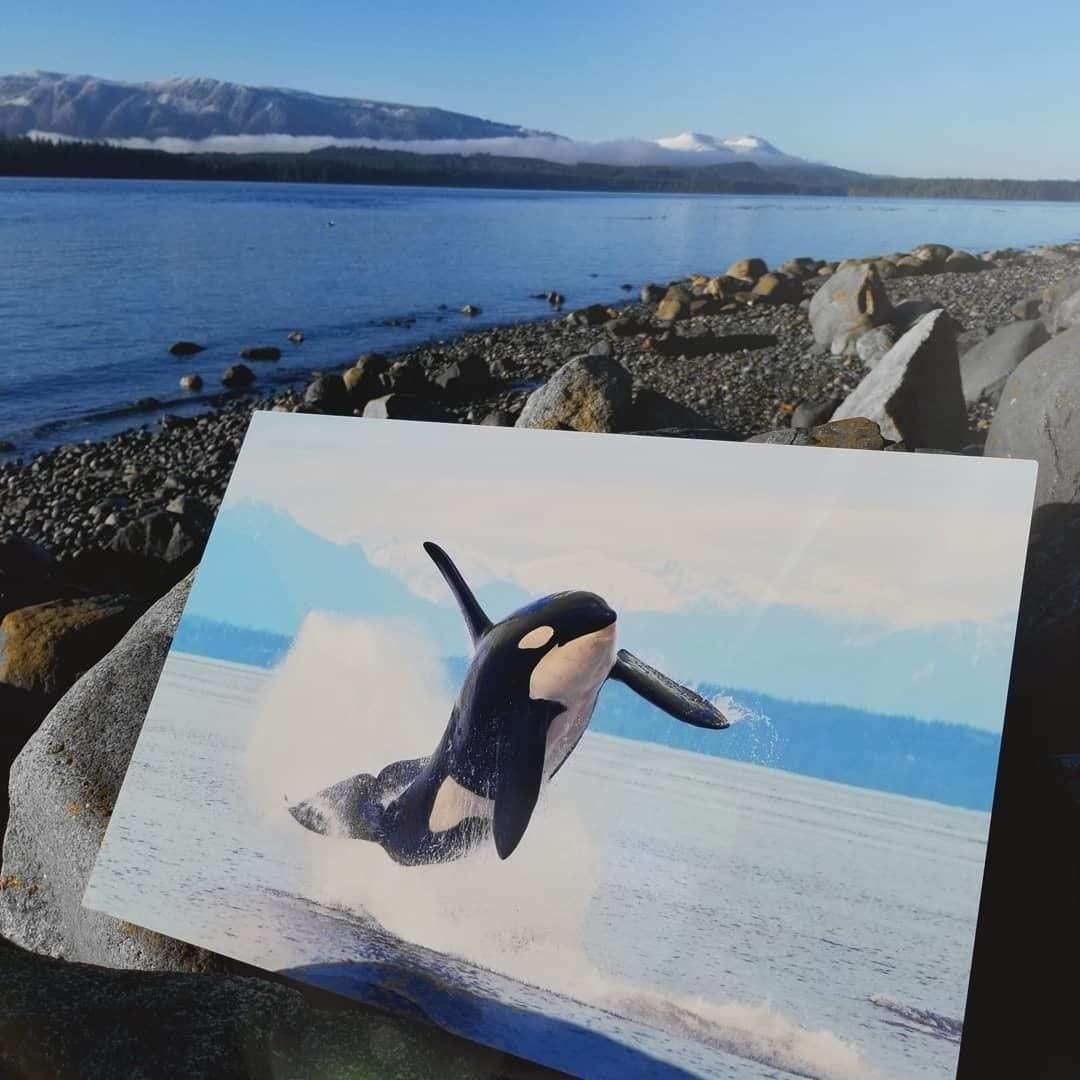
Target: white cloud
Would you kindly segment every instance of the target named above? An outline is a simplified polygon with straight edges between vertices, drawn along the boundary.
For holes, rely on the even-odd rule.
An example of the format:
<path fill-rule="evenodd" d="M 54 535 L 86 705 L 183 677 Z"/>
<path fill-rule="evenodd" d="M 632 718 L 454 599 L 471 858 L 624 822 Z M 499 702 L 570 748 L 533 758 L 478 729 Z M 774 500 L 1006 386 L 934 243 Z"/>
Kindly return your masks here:
<path fill-rule="evenodd" d="M 131 137 L 102 140 L 121 147 L 158 150 L 174 153 L 304 153 L 328 147 L 363 147 L 428 154 L 490 155 L 523 158 L 535 158 L 568 165 L 587 163 L 630 166 L 652 165 L 703 166 L 747 160 L 747 155 L 728 150 L 690 152 L 662 147 L 652 140 L 632 139 L 585 142 L 543 135 L 473 139 L 412 140 L 404 141 L 310 135 L 267 134 L 263 135 L 225 135 L 196 139 L 172 137 L 146 138 Z M 71 136 L 41 131 L 31 131 L 31 137 L 71 141 Z"/>
<path fill-rule="evenodd" d="M 286 509 L 305 527 L 338 542 L 360 542 L 370 558 L 431 600 L 447 600 L 420 545 L 433 539 L 449 551 L 473 585 L 507 580 L 536 595 L 567 588 L 595 590 L 620 610 L 669 611 L 779 603 L 899 629 L 1014 616 L 1027 536 L 1033 468 L 1030 463 L 940 456 L 891 455 L 442 425 L 425 425 L 258 414 L 228 496 L 266 499 Z M 349 457 L 349 493 L 342 489 L 342 474 L 322 465 Z"/>

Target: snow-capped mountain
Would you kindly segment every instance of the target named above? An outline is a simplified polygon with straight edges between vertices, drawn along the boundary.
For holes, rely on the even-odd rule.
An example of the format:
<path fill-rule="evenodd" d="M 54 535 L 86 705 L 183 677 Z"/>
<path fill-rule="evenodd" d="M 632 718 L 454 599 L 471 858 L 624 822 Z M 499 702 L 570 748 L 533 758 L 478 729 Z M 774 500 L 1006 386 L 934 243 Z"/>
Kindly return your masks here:
<path fill-rule="evenodd" d="M 786 154 L 762 137 L 754 135 L 743 135 L 720 137 L 693 132 L 685 132 L 678 135 L 656 139 L 656 144 L 664 149 L 689 153 L 715 155 L 718 159 L 737 160 L 750 160 L 762 164 L 780 165 L 785 164 L 806 164 L 805 159 Z"/>
<path fill-rule="evenodd" d="M 763 167 L 808 164 L 755 135 L 718 137 L 692 132 L 656 139 L 619 139 L 591 143 L 436 108 L 321 95 L 298 90 L 249 86 L 207 78 L 175 78 L 157 82 L 129 83 L 89 76 L 36 71 L 0 77 L 0 135 L 34 134 L 55 138 L 94 140 L 180 152 L 305 152 L 329 146 L 373 146 L 422 153 L 486 154 L 537 158 L 564 164 L 593 163 L 629 166 L 699 166 L 750 161 Z"/>
<path fill-rule="evenodd" d="M 177 78 L 158 82 L 128 83 L 87 76 L 36 71 L 0 77 L 0 134 L 15 135 L 36 131 L 84 139 L 178 139 L 199 140 L 219 136 L 323 136 L 335 138 L 403 141 L 449 139 L 518 138 L 541 134 L 519 127 L 435 108 L 320 95 L 297 90 L 247 86 L 206 78 Z"/>

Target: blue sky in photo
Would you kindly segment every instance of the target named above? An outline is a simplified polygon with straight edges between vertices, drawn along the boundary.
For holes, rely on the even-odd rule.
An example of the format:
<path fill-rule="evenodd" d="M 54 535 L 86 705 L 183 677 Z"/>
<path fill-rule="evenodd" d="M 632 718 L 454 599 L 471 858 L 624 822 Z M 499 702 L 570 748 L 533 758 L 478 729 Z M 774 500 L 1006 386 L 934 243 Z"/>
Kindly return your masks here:
<path fill-rule="evenodd" d="M 365 423 L 257 412 L 209 544 L 186 613 L 292 638 L 310 610 L 399 619 L 420 630 L 440 656 L 467 655 L 467 638 L 453 599 L 420 545 L 429 538 L 446 547 L 494 620 L 540 595 L 570 587 L 599 591 L 619 612 L 619 643 L 678 679 L 751 689 L 774 696 L 1001 729 L 1033 479 L 1030 463 L 778 448 L 631 438 L 415 424 Z M 326 466 L 351 459 L 343 472 Z"/>
<path fill-rule="evenodd" d="M 1080 173 L 1080 145 L 1072 136 L 1079 99 L 1075 75 L 1080 45 L 1080 4 L 1040 0 L 1019 7 L 1010 0 L 918 0 L 861 8 L 843 0 L 780 0 L 764 5 L 733 0 L 703 5 L 662 5 L 645 1 L 521 4 L 472 0 L 450 5 L 423 0 L 399 6 L 338 1 L 307 5 L 239 0 L 225 5 L 202 0 L 173 5 L 107 0 L 89 6 L 69 0 L 43 0 L 34 4 L 6 4 L 0 18 L 0 72 L 46 69 L 134 81 L 200 75 L 253 84 L 440 107 L 589 140 L 666 136 L 690 129 L 716 135 L 758 133 L 790 153 L 850 168 L 899 174 L 1076 178 Z"/>

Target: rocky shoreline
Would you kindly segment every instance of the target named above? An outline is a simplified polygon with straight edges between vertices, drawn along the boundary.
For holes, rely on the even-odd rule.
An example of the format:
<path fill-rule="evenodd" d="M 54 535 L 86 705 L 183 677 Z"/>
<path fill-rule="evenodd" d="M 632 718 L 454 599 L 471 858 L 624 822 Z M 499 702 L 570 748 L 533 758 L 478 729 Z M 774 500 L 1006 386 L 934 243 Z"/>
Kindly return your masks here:
<path fill-rule="evenodd" d="M 772 270 L 756 259 L 742 259 L 721 273 L 644 286 L 630 302 L 559 313 L 557 318 L 474 332 L 388 356 L 368 354 L 297 387 L 269 395 L 253 390 L 197 417 L 167 417 L 153 430 L 133 430 L 106 440 L 68 445 L 0 468 L 0 768 L 11 771 L 11 816 L 0 874 L 0 930 L 18 944 L 52 956 L 161 971 L 233 971 L 236 966 L 153 935 L 133 934 L 79 908 L 82 879 L 93 860 L 183 603 L 253 410 L 577 429 L 912 452 L 992 453 L 1040 460 L 1040 484 L 1012 689 L 1036 760 L 1063 762 L 1080 749 L 1070 718 L 1080 704 L 1071 674 L 1080 621 L 1080 436 L 1071 434 L 1071 404 L 1080 389 L 1080 244 L 972 255 L 929 243 L 908 253 L 831 263 L 799 258 Z M 21 985 L 112 986 L 105 975 L 48 966 L 0 939 L 0 965 Z M 1054 820 L 1037 826 L 1075 851 L 1076 808 L 1062 795 Z M 495 1076 L 492 1055 L 461 1048 L 463 1076 Z M 153 992 L 132 981 L 131 992 L 187 1000 L 188 982 L 157 983 Z M 29 1031 L 43 1008 L 9 989 L 4 1004 L 18 1009 Z M 1076 781 L 1045 781 L 1045 791 L 1027 792 L 1026 810 Z M 85 1014 L 72 1053 L 101 1035 Z M 263 993 L 236 983 L 238 1025 L 245 995 Z M 227 381 L 242 383 L 251 369 L 235 364 Z M 0 1021 L 0 1071 L 10 1063 Z M 226 994 L 226 975 L 204 975 Z M 180 1025 L 176 1038 L 196 1037 Z"/>
<path fill-rule="evenodd" d="M 732 278 L 707 293 L 709 279 L 697 274 L 670 285 L 686 294 L 685 310 L 672 320 L 661 319 L 663 298 L 672 288 L 648 285 L 640 291 L 652 300 L 590 307 L 563 317 L 462 334 L 453 340 L 411 348 L 394 357 L 367 354 L 302 386 L 265 395 L 258 392 L 258 370 L 248 392 L 198 416 L 165 416 L 155 429 L 139 428 L 101 441 L 68 444 L 21 461 L 0 462 L 0 541 L 29 540 L 61 559 L 73 559 L 99 548 L 139 549 L 143 538 L 130 535 L 132 524 L 162 511 L 173 513 L 194 531 L 220 500 L 252 410 L 268 409 L 513 425 L 531 392 L 572 358 L 592 353 L 609 357 L 630 373 L 632 406 L 618 430 L 709 429 L 728 439 L 744 439 L 813 414 L 828 419 L 823 405 L 849 396 L 867 372 L 866 362 L 853 348 L 838 356 L 815 342 L 806 307 L 837 264 L 793 259 L 782 303 L 754 293 L 756 281 Z M 915 276 L 894 267 L 883 274 L 901 330 L 932 308 L 945 308 L 956 322 L 960 356 L 999 327 L 1016 322 L 1024 303 L 1080 265 L 1080 246 L 1065 245 L 1026 252 L 996 252 L 962 272 L 931 263 Z M 969 406 L 970 444 L 981 444 L 994 407 L 982 400 Z M 241 363 L 225 373 L 233 382 Z M 743 271 L 764 277 L 763 267 Z"/>

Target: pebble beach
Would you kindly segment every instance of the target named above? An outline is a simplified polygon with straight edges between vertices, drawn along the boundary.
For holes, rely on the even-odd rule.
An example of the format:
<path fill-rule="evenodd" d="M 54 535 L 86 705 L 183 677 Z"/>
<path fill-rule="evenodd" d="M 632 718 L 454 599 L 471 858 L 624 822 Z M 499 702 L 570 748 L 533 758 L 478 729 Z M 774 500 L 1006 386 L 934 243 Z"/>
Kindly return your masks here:
<path fill-rule="evenodd" d="M 800 405 L 820 420 L 858 385 L 868 369 L 854 349 L 838 356 L 815 343 L 807 311 L 810 298 L 837 265 L 807 261 L 796 302 L 777 303 L 706 298 L 677 320 L 660 319 L 659 304 L 624 300 L 576 311 L 559 308 L 543 319 L 477 332 L 374 359 L 378 374 L 334 394 L 342 374 L 356 368 L 356 357 L 311 382 L 268 394 L 258 391 L 263 362 L 239 365 L 254 375 L 250 385 L 218 399 L 218 404 L 200 416 L 169 416 L 98 442 L 78 442 L 0 465 L 0 541 L 30 541 L 58 559 L 77 558 L 94 549 L 115 547 L 125 526 L 168 512 L 190 527 L 195 543 L 220 501 L 251 414 L 256 408 L 371 416 L 370 400 L 389 394 L 409 408 L 399 415 L 471 423 L 514 424 L 531 394 L 573 357 L 591 353 L 610 357 L 631 375 L 636 412 L 623 430 L 709 429 L 716 438 L 743 439 L 800 421 Z M 999 328 L 1020 319 L 1024 302 L 1072 272 L 1080 252 L 1066 245 L 995 253 L 972 272 L 943 271 L 885 278 L 888 295 L 902 316 L 942 307 L 955 319 L 960 354 Z M 983 400 L 969 407 L 969 442 L 976 447 L 984 440 L 994 406 Z M 663 296 L 672 284 L 693 296 L 705 273 L 674 283 L 641 287 L 640 294 Z M 139 546 L 129 527 L 124 550 Z M 164 555 L 146 535 L 150 554 Z"/>

